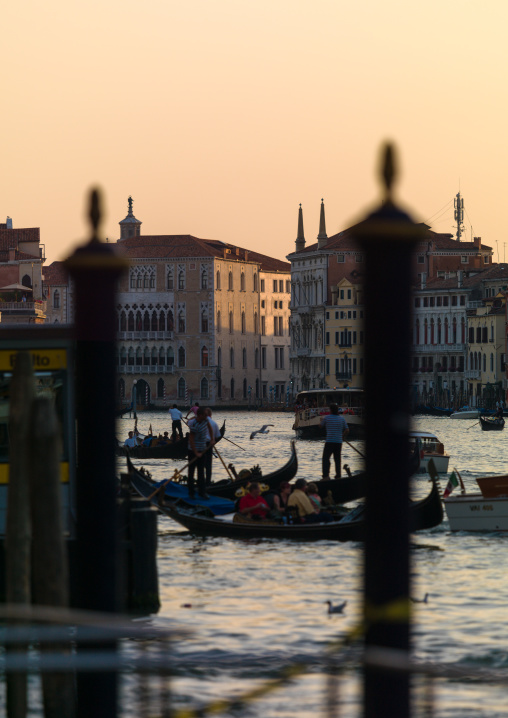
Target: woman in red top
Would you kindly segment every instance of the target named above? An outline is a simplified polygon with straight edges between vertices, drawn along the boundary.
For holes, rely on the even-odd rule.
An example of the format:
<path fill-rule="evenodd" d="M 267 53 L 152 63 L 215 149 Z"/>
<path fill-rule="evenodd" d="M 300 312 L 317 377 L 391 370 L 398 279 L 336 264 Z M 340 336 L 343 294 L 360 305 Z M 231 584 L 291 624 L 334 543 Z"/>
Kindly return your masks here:
<path fill-rule="evenodd" d="M 239 513 L 246 515 L 250 518 L 265 518 L 270 509 L 268 504 L 261 495 L 261 490 L 258 482 L 252 482 L 248 488 L 249 492 L 240 499 L 239 506 Z"/>

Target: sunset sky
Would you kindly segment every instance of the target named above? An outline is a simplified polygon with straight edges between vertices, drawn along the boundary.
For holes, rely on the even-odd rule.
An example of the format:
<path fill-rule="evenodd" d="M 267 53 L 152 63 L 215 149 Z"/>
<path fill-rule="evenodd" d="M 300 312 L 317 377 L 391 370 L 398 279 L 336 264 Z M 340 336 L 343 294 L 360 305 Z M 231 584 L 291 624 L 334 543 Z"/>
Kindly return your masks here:
<path fill-rule="evenodd" d="M 302 202 L 307 243 L 317 241 L 320 198 L 325 199 L 328 236 L 346 228 L 380 196 L 375 170 L 381 143 L 392 138 L 398 147 L 401 171 L 396 195 L 419 221 L 428 221 L 436 231 L 454 232 L 453 199 L 460 188 L 465 201 L 466 240 L 479 235 L 503 262 L 506 256 L 506 182 L 508 163 L 507 29 L 508 3 L 499 1 L 431 0 L 419 3 L 396 0 L 256 0 L 135 0 L 23 0 L 3 4 L 0 88 L 4 108 L 1 134 L 0 222 L 11 216 L 15 227 L 39 226 L 48 261 L 64 258 L 88 233 L 84 215 L 88 189 L 97 184 L 104 190 L 106 214 L 102 236 L 117 239 L 130 194 L 144 234 L 188 234 L 230 242 L 282 259 L 295 248 L 298 206 Z"/>

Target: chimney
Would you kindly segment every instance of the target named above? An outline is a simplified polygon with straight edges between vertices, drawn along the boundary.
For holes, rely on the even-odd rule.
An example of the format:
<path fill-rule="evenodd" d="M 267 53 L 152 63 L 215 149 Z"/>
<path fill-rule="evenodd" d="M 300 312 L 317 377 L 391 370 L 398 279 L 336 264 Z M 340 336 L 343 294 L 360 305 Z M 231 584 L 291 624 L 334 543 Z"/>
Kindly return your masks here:
<path fill-rule="evenodd" d="M 248 250 L 244 250 L 244 260 L 246 261 L 248 260 L 248 256 L 249 254 Z"/>
<path fill-rule="evenodd" d="M 481 249 L 481 237 L 474 237 L 474 245 L 479 249 Z"/>
<path fill-rule="evenodd" d="M 8 217 L 6 219 L 6 229 L 13 229 L 12 218 Z"/>
<path fill-rule="evenodd" d="M 457 287 L 460 288 L 463 286 L 463 272 L 462 270 L 458 270 L 457 275 Z"/>
<path fill-rule="evenodd" d="M 9 261 L 15 261 L 16 248 L 9 248 Z"/>
<path fill-rule="evenodd" d="M 426 278 L 427 276 L 425 272 L 422 272 L 421 275 L 421 289 L 425 289 L 426 287 Z"/>

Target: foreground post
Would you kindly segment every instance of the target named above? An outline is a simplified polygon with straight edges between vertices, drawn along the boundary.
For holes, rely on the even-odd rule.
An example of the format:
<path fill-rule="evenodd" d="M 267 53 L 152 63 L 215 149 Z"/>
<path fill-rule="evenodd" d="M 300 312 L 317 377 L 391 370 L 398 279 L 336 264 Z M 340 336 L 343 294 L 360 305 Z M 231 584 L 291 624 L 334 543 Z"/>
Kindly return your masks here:
<path fill-rule="evenodd" d="M 6 525 L 6 596 L 8 604 L 31 605 L 30 587 L 31 533 L 29 491 L 29 456 L 27 448 L 30 444 L 29 423 L 31 406 L 35 392 L 31 355 L 27 352 L 19 352 L 17 356 L 10 387 L 10 404 L 9 427 L 10 442 L 9 461 L 9 486 Z M 27 676 L 21 673 L 7 675 L 7 714 L 9 718 L 24 718 L 27 710 Z"/>
<path fill-rule="evenodd" d="M 410 373 L 411 261 L 414 245 L 421 233 L 420 228 L 392 202 L 391 191 L 393 172 L 393 149 L 387 146 L 384 159 L 386 198 L 381 207 L 355 228 L 355 235 L 365 249 L 366 261 L 365 287 L 366 447 L 367 497 L 366 510 L 365 583 L 366 659 L 371 648 L 410 650 L 409 597 L 409 483 Z M 404 718 L 409 715 L 409 676 L 369 667 L 368 662 L 365 672 L 364 697 L 366 718 L 385 716 Z"/>
<path fill-rule="evenodd" d="M 116 323 L 115 302 L 116 283 L 128 264 L 116 254 L 113 246 L 99 241 L 97 231 L 100 216 L 98 192 L 94 191 L 91 197 L 92 238 L 87 245 L 78 249 L 65 263 L 75 283 L 76 388 L 77 448 L 77 510 L 78 572 L 80 608 L 105 612 L 118 611 L 117 592 L 117 543 L 115 453 L 115 389 L 116 385 L 115 356 Z M 113 717 L 116 713 L 116 682 L 113 674 L 92 674 L 78 678 L 78 716 Z"/>

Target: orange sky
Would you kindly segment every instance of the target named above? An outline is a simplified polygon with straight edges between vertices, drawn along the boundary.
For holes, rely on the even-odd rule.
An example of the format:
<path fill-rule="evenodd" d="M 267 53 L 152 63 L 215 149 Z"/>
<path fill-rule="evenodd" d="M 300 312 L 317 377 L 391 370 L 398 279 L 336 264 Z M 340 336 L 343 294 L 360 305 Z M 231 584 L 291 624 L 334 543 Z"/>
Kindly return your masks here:
<path fill-rule="evenodd" d="M 479 236 L 505 261 L 505 180 L 508 150 L 505 138 L 508 112 L 506 90 L 508 4 L 500 1 L 430 0 L 418 4 L 400 0 L 257 0 L 142 0 L 23 0 L 3 5 L 0 86 L 3 105 L 0 163 L 0 222 L 11 216 L 15 227 L 40 226 L 48 260 L 63 259 L 88 232 L 83 216 L 88 187 L 99 183 L 105 193 L 107 215 L 102 234 L 116 240 L 119 222 L 126 214 L 129 194 L 145 234 L 187 233 L 234 243 L 283 259 L 295 246 L 298 204 L 303 203 L 306 242 L 313 243 L 318 232 L 320 198 L 325 198 L 328 235 L 343 229 L 380 196 L 374 170 L 381 142 L 392 137 L 398 146 L 402 173 L 397 192 L 418 220 L 427 220 L 444 209 L 433 230 L 453 231 L 453 199 L 460 186 L 466 209 L 466 237 Z"/>

